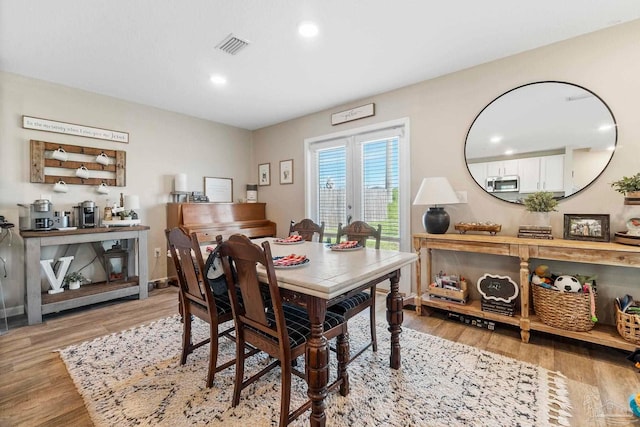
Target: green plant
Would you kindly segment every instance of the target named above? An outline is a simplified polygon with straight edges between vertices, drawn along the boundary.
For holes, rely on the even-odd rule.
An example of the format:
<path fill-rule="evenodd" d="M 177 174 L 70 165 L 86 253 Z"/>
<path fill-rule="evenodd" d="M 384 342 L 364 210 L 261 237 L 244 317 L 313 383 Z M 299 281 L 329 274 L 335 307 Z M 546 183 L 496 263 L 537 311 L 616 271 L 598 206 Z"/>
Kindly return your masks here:
<path fill-rule="evenodd" d="M 624 195 L 630 192 L 640 191 L 640 172 L 630 177 L 624 176 L 620 179 L 612 183 L 611 182 L 611 187 L 616 191 Z"/>
<path fill-rule="evenodd" d="M 72 282 L 80 281 L 84 281 L 86 280 L 82 273 L 78 272 L 73 272 L 66 275 L 63 281 L 65 285 L 67 285 Z"/>
<path fill-rule="evenodd" d="M 527 211 L 532 212 L 548 212 L 555 211 L 558 203 L 551 192 L 541 191 L 533 193 L 526 197 L 523 202 Z"/>

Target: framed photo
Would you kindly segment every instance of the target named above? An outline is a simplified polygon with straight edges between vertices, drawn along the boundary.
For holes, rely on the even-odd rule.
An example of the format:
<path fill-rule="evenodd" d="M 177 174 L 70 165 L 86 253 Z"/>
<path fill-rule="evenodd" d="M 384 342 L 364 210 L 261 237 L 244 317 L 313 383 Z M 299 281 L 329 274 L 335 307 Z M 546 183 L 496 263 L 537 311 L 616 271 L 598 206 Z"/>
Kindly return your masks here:
<path fill-rule="evenodd" d="M 261 186 L 269 186 L 270 184 L 270 163 L 267 163 L 263 164 L 259 164 L 259 170 L 258 177 L 259 175 L 258 185 Z"/>
<path fill-rule="evenodd" d="M 204 191 L 210 202 L 233 202 L 233 182 L 231 178 L 204 177 Z"/>
<path fill-rule="evenodd" d="M 610 220 L 608 214 L 564 214 L 564 239 L 573 240 L 595 241 L 608 242 L 610 239 Z"/>
<path fill-rule="evenodd" d="M 286 160 L 280 161 L 280 184 L 293 184 L 293 159 Z"/>

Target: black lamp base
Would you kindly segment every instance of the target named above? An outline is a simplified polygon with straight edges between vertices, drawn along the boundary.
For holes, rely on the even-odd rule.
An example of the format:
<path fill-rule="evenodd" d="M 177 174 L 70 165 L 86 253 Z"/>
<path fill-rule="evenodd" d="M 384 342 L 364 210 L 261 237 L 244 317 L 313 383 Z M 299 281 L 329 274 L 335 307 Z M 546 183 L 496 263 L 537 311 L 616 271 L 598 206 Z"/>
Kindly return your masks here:
<path fill-rule="evenodd" d="M 446 233 L 450 224 L 450 218 L 448 214 L 443 207 L 432 207 L 423 215 L 423 221 L 426 232 L 432 234 L 442 234 Z"/>

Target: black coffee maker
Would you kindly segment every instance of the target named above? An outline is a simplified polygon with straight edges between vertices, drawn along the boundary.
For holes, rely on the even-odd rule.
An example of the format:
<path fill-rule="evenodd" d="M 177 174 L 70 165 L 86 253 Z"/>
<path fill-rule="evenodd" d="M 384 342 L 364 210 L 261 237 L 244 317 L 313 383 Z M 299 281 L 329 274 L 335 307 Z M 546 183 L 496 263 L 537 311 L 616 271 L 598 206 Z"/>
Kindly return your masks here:
<path fill-rule="evenodd" d="M 91 228 L 98 227 L 99 223 L 100 211 L 93 201 L 85 201 L 74 207 L 75 213 L 76 226 L 80 228 Z"/>

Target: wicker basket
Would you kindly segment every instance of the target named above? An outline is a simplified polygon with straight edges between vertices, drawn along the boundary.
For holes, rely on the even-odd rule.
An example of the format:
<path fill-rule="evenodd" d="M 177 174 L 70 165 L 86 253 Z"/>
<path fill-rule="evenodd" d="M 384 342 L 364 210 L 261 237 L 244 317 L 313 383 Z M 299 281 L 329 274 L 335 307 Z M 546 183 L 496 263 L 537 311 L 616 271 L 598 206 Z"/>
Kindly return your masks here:
<path fill-rule="evenodd" d="M 616 308 L 616 323 L 617 329 L 620 335 L 627 341 L 631 342 L 635 344 L 640 344 L 640 316 L 632 314 L 623 313 L 617 306 Z"/>
<path fill-rule="evenodd" d="M 533 294 L 534 310 L 544 324 L 561 329 L 582 332 L 591 330 L 595 324 L 591 319 L 591 302 L 589 293 L 575 292 L 561 292 L 556 290 L 544 288 L 537 285 L 532 285 Z"/>

